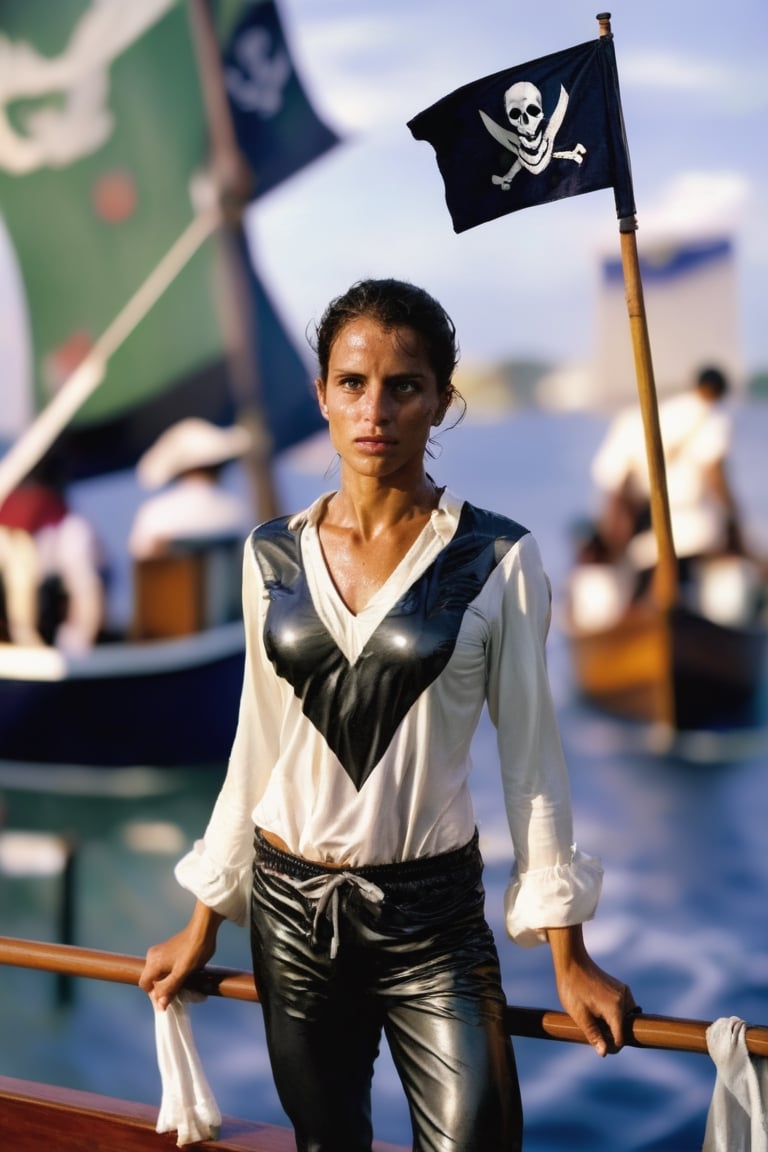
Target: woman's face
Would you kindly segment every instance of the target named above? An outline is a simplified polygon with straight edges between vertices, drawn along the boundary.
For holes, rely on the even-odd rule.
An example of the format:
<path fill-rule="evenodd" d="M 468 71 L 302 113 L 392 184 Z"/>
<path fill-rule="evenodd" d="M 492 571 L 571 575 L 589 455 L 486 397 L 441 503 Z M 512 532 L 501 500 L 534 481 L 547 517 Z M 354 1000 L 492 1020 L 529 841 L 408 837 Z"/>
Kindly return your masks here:
<path fill-rule="evenodd" d="M 344 464 L 363 475 L 392 478 L 401 473 L 421 475 L 424 455 L 431 428 L 442 420 L 447 403 L 438 390 L 437 381 L 421 337 L 415 330 L 406 327 L 388 330 L 371 318 L 358 318 L 347 323 L 340 331 L 331 347 L 326 381 L 316 380 L 320 408 L 328 422 L 332 441 Z"/>

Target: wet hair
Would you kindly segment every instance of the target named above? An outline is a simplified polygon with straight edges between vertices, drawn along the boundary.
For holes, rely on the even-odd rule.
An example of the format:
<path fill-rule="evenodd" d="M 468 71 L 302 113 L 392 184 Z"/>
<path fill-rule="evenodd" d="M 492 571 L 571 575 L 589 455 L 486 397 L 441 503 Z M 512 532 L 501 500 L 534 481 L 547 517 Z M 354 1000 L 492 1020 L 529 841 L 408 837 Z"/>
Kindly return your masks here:
<path fill-rule="evenodd" d="M 348 291 L 331 301 L 315 329 L 314 338 L 311 342 L 317 355 L 321 379 L 326 382 L 333 343 L 347 323 L 362 318 L 370 318 L 389 330 L 405 327 L 411 328 L 421 336 L 431 366 L 435 374 L 439 394 L 448 394 L 449 404 L 455 393 L 452 378 L 459 356 L 455 326 L 444 308 L 425 290 L 405 281 L 394 279 L 366 279 L 353 284 Z"/>
<path fill-rule="evenodd" d="M 698 371 L 696 379 L 698 387 L 706 391 L 715 398 L 719 398 L 726 394 L 729 387 L 727 378 L 721 370 L 713 366 L 706 366 Z"/>

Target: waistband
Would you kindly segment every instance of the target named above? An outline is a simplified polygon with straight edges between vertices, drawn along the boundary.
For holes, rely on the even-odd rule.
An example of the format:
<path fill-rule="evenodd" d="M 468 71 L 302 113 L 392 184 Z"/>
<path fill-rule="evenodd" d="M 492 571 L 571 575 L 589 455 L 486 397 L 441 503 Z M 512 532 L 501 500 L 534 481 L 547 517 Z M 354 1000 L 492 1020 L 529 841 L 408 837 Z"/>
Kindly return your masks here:
<path fill-rule="evenodd" d="M 479 835 L 476 829 L 473 836 L 465 845 L 447 852 L 400 862 L 352 867 L 344 866 L 342 871 L 356 875 L 377 885 L 387 885 L 420 882 L 436 878 L 444 878 L 454 872 L 465 871 L 469 867 L 481 863 L 479 849 Z M 331 877 L 339 873 L 339 866 L 329 866 L 284 852 L 269 842 L 256 826 L 254 843 L 255 849 L 255 863 L 291 878 L 302 880 L 325 875 Z"/>

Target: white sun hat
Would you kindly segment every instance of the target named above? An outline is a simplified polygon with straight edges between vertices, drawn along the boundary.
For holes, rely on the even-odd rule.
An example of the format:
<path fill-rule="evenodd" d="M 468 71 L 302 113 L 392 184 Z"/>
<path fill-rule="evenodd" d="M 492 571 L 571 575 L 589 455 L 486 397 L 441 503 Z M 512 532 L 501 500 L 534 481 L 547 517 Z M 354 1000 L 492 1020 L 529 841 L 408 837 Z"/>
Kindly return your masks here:
<path fill-rule="evenodd" d="M 187 418 L 168 428 L 144 454 L 140 459 L 137 466 L 138 480 L 143 487 L 150 489 L 162 487 L 185 472 L 198 468 L 210 467 L 225 463 L 243 456 L 252 447 L 252 438 L 246 429 L 238 425 L 223 428 L 200 418 Z"/>

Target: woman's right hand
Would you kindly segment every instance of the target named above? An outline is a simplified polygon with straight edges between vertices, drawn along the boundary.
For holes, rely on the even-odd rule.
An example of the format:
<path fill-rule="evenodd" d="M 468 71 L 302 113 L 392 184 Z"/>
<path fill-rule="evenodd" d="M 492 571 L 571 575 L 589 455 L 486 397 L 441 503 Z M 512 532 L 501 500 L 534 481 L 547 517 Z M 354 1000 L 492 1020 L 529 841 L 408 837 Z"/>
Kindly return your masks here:
<path fill-rule="evenodd" d="M 164 1011 L 180 990 L 191 972 L 204 966 L 215 953 L 217 931 L 223 917 L 198 901 L 192 916 L 185 928 L 167 940 L 148 949 L 143 970 L 139 979 L 139 987 L 149 995 L 157 1009 Z"/>

